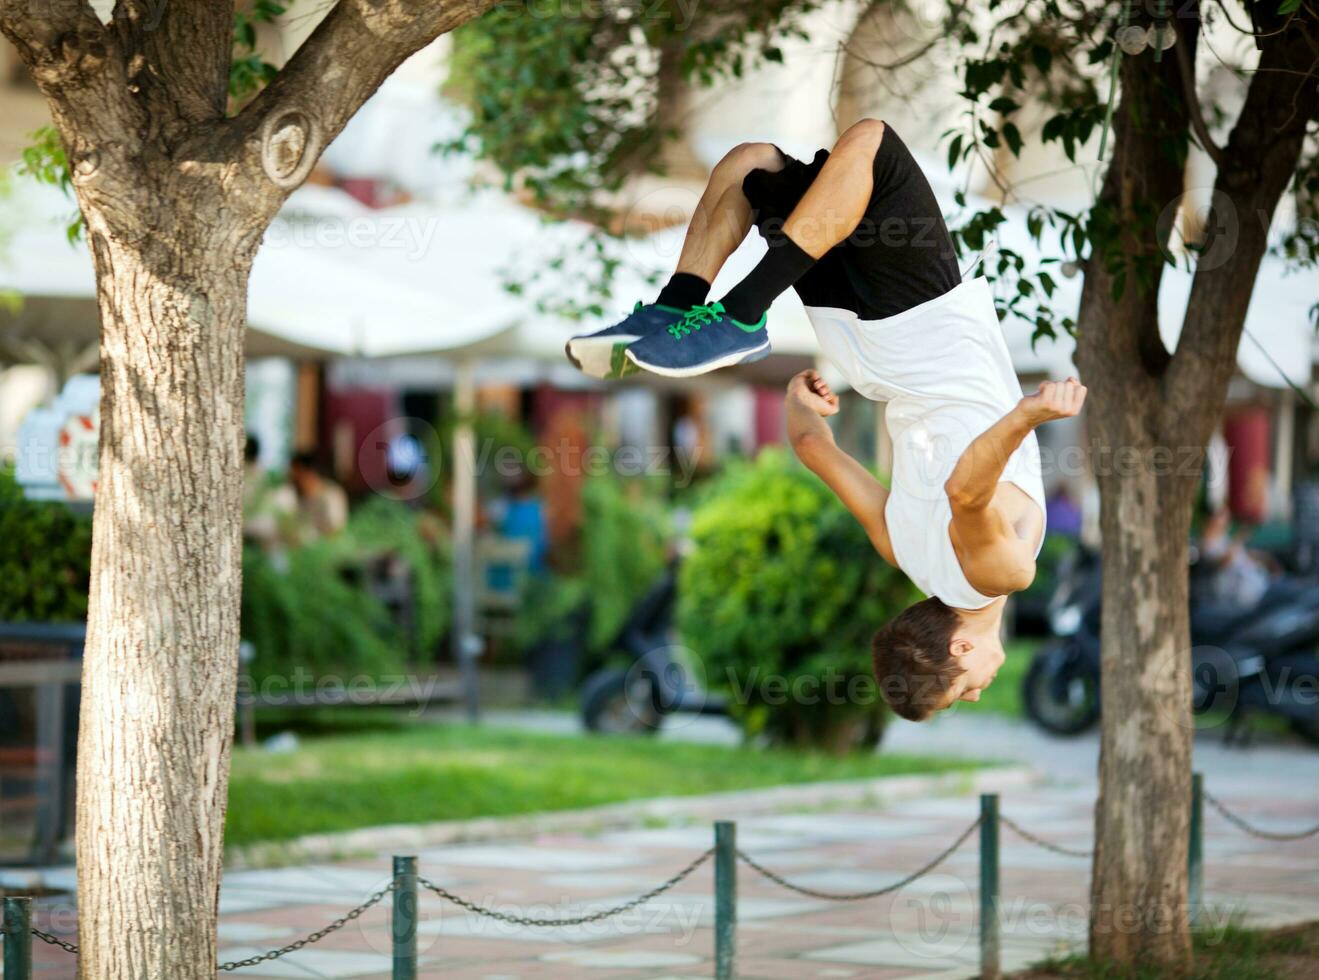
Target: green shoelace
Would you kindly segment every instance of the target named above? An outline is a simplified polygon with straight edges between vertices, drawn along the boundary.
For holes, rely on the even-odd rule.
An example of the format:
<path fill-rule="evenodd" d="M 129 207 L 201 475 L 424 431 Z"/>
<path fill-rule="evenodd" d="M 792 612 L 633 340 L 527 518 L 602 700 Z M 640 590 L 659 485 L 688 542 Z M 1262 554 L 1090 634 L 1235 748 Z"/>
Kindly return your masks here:
<path fill-rule="evenodd" d="M 726 312 L 721 302 L 716 302 L 709 304 L 693 306 L 684 316 L 681 320 L 667 328 L 669 333 L 676 339 L 680 340 L 706 325 L 719 319 Z"/>

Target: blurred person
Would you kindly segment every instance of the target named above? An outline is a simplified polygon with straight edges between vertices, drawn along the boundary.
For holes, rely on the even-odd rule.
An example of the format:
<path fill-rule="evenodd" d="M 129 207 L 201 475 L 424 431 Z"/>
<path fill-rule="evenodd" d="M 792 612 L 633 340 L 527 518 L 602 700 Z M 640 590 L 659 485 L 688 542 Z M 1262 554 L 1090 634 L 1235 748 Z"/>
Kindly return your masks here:
<path fill-rule="evenodd" d="M 486 508 L 486 515 L 493 529 L 505 538 L 527 541 L 529 545 L 527 571 L 534 576 L 547 571 L 549 539 L 544 503 L 539 493 L 535 475 L 526 466 L 519 466 L 516 471 L 505 478 L 503 493 Z M 492 587 L 501 587 L 496 583 L 492 582 Z"/>
<path fill-rule="evenodd" d="M 292 487 L 266 470 L 260 462 L 260 442 L 257 436 L 249 433 L 246 440 L 243 491 L 244 539 L 258 546 L 272 558 L 282 554 L 284 539 L 296 517 L 298 509 L 297 497 Z"/>
<path fill-rule="evenodd" d="M 347 495 L 344 489 L 326 473 L 313 452 L 303 451 L 295 454 L 290 462 L 289 474 L 298 497 L 301 538 L 306 539 L 337 534 L 346 526 L 349 512 Z"/>
<path fill-rule="evenodd" d="M 1212 601 L 1229 608 L 1247 609 L 1256 607 L 1270 589 L 1274 576 L 1267 563 L 1248 549 L 1246 543 L 1250 529 L 1243 528 L 1234 533 L 1231 524 L 1231 514 L 1228 507 L 1223 506 L 1213 512 L 1205 523 L 1200 542 L 1200 555 L 1210 568 L 1209 595 Z"/>
<path fill-rule="evenodd" d="M 1059 482 L 1046 500 L 1046 523 L 1052 532 L 1074 539 L 1080 539 L 1082 530 L 1083 517 L 1081 508 L 1073 498 L 1069 487 L 1066 482 Z"/>

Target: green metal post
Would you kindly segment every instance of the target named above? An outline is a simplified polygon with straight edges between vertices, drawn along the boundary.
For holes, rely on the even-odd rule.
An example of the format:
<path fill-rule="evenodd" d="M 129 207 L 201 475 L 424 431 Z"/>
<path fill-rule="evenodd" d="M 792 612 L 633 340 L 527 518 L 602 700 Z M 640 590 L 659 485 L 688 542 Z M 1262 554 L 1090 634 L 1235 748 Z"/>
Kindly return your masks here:
<path fill-rule="evenodd" d="M 418 902 L 417 891 L 417 869 L 415 856 L 394 856 L 393 861 L 393 879 L 394 883 L 392 929 L 393 959 L 393 980 L 417 980 L 417 950 L 416 946 Z"/>
<path fill-rule="evenodd" d="M 981 980 L 997 980 L 1000 976 L 999 863 L 999 799 L 997 794 L 981 794 L 980 852 L 980 944 Z"/>
<path fill-rule="evenodd" d="M 730 821 L 715 822 L 715 980 L 732 980 L 734 968 L 736 917 L 736 874 L 737 864 L 735 823 Z"/>
<path fill-rule="evenodd" d="M 1203 896 L 1203 773 L 1193 772 L 1192 777 L 1191 809 L 1189 823 L 1188 860 L 1188 910 L 1189 924 L 1193 927 L 1198 924 Z"/>
<path fill-rule="evenodd" d="M 5 980 L 32 980 L 31 897 L 5 897 L 4 902 L 4 950 L 3 959 Z"/>

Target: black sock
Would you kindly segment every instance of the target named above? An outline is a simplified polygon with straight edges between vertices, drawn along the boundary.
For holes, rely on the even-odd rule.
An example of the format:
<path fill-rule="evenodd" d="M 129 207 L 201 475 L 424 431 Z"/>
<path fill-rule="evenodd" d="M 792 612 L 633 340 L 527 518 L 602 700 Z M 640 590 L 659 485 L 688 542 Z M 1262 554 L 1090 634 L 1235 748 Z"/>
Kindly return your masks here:
<path fill-rule="evenodd" d="M 739 322 L 750 325 L 758 322 L 777 296 L 793 285 L 817 261 L 785 234 L 780 234 L 770 239 L 768 251 L 753 270 L 720 300 L 728 315 Z"/>
<path fill-rule="evenodd" d="M 705 302 L 711 284 L 700 277 L 693 274 L 682 272 L 675 272 L 660 292 L 656 300 L 656 304 L 683 310 Z"/>

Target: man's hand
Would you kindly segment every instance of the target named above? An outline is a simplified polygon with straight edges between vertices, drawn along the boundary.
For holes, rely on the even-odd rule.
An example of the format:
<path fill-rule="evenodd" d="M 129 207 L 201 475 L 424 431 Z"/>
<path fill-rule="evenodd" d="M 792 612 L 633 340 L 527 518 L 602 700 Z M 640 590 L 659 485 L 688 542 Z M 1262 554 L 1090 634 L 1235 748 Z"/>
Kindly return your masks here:
<path fill-rule="evenodd" d="M 788 386 L 787 397 L 795 400 L 821 417 L 827 417 L 837 414 L 839 410 L 839 400 L 816 370 L 809 369 L 799 373 L 792 378 Z"/>
<path fill-rule="evenodd" d="M 1043 382 L 1036 393 L 1022 398 L 1018 404 L 1017 409 L 1027 423 L 1033 428 L 1049 421 L 1076 416 L 1080 412 L 1086 396 L 1087 390 L 1076 377 L 1070 377 L 1064 382 Z"/>

